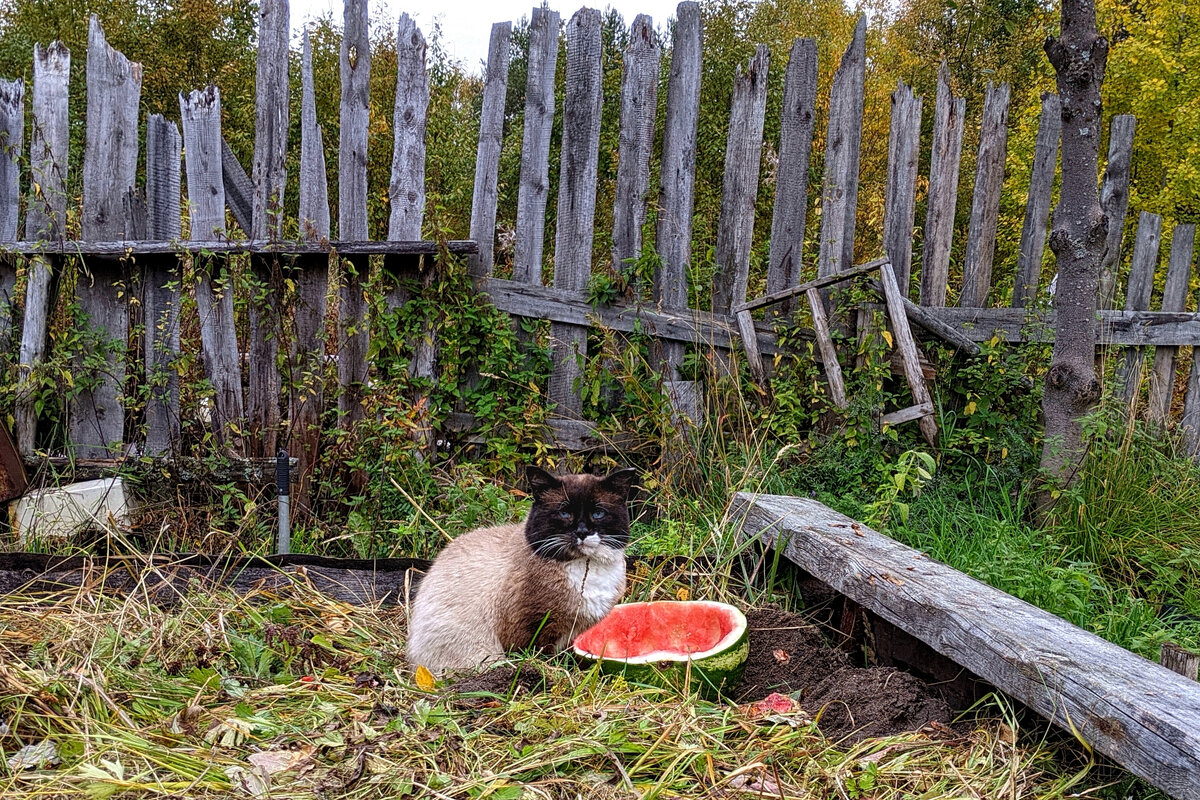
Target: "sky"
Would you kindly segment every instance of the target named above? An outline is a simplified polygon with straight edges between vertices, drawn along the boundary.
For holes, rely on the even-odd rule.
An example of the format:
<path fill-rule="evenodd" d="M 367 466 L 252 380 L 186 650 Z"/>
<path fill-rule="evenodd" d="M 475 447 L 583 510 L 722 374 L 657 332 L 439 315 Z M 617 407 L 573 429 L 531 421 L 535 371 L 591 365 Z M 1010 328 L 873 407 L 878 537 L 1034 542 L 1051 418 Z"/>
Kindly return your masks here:
<path fill-rule="evenodd" d="M 382 10 L 393 25 L 401 12 L 407 12 L 428 36 L 436 18 L 440 21 L 447 50 L 471 72 L 480 72 L 487 55 L 491 26 L 494 22 L 515 21 L 530 14 L 536 0 L 389 0 L 368 0 L 370 17 L 374 21 Z M 674 14 L 678 0 L 605 0 L 592 5 L 603 10 L 610 6 L 618 10 L 630 24 L 638 13 L 650 14 L 656 26 L 661 29 Z M 299 33 L 305 21 L 332 12 L 335 22 L 340 25 L 342 18 L 342 0 L 291 0 L 292 28 Z M 548 5 L 560 14 L 564 23 L 585 3 L 581 0 L 550 0 Z"/>

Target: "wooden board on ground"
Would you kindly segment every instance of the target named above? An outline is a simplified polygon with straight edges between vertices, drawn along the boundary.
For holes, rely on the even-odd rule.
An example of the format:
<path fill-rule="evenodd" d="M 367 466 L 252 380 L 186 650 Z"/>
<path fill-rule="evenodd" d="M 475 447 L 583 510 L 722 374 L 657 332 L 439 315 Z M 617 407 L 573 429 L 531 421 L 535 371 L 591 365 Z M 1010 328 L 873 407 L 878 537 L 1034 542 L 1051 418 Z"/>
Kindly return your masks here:
<path fill-rule="evenodd" d="M 1054 722 L 1178 800 L 1200 799 L 1200 685 L 1016 598 L 973 579 L 812 500 L 804 498 L 737 493 L 730 516 L 743 535 L 781 549 L 787 559 L 857 603 L 895 625 Z"/>

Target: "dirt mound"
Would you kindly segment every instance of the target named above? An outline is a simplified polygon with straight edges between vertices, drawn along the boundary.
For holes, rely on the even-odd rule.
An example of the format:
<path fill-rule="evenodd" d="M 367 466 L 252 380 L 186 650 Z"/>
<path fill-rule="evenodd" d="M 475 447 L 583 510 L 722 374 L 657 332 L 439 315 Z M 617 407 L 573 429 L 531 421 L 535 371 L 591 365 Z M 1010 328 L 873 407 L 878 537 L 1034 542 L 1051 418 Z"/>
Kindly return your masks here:
<path fill-rule="evenodd" d="M 815 716 L 819 713 L 818 728 L 830 739 L 853 742 L 863 739 L 916 730 L 933 721 L 948 723 L 951 715 L 949 706 L 933 694 L 928 685 L 911 674 L 884 667 L 864 668 L 851 666 L 846 653 L 829 647 L 818 630 L 800 616 L 774 609 L 748 611 L 750 651 L 742 683 L 733 694 L 739 702 L 758 700 L 773 692 L 796 696 L 805 710 Z"/>

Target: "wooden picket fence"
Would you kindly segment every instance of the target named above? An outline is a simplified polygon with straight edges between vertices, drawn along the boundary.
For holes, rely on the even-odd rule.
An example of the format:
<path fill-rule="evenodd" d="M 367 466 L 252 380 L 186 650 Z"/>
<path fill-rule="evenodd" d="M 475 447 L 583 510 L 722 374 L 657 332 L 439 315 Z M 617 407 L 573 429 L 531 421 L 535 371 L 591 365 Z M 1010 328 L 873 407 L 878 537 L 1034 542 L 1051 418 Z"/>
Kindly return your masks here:
<path fill-rule="evenodd" d="M 703 38 L 697 3 L 681 2 L 672 33 L 654 243 L 641 241 L 648 210 L 662 47 L 647 16 L 637 16 L 624 57 L 612 266 L 621 271 L 652 243 L 660 259 L 651 304 L 595 306 L 584 295 L 592 268 L 601 112 L 601 14 L 585 7 L 565 24 L 566 81 L 552 276 L 542 277 L 560 19 L 556 12 L 536 7 L 531 15 L 512 279 L 493 277 L 499 167 L 511 47 L 511 22 L 493 25 L 484 89 L 469 241 L 423 242 L 425 133 L 429 88 L 423 35 L 406 15 L 400 18 L 388 239 L 367 242 L 367 136 L 370 51 L 365 0 L 346 0 L 342 54 L 337 239 L 332 239 L 326 175 L 307 36 L 303 45 L 298 242 L 281 239 L 287 141 L 289 9 L 286 0 L 262 0 L 259 42 L 254 160 L 248 175 L 221 136 L 219 88 L 211 86 L 180 95 L 180 127 L 158 114 L 147 118 L 145 194 L 137 188 L 140 65 L 108 46 L 96 17 L 91 19 L 87 60 L 87 137 L 83 161 L 82 240 L 65 240 L 69 52 L 58 43 L 34 48 L 31 133 L 24 143 L 25 95 L 22 81 L 0 82 L 0 284 L 0 345 L 18 351 L 22 382 L 45 356 L 52 282 L 65 270 L 78 270 L 77 302 L 108 339 L 128 343 L 131 275 L 143 285 L 145 375 L 152 383 L 143 441 L 124 441 L 125 362 L 114 354 L 71 403 L 68 455 L 84 460 L 179 452 L 179 389 L 172 365 L 180 353 L 180 292 L 194 295 L 205 374 L 213 386 L 212 430 L 231 451 L 264 458 L 286 443 L 304 468 L 315 460 L 325 399 L 319 379 L 284 398 L 276 355 L 285 346 L 297 374 L 321 375 L 326 315 L 337 314 L 338 418 L 348 428 L 362 418 L 370 327 L 363 285 L 374 264 L 395 279 L 387 301 L 398 308 L 433 271 L 422 267 L 444 253 L 465 255 L 477 286 L 502 312 L 551 322 L 553 368 L 547 389 L 559 445 L 575 449 L 593 446 L 578 379 L 589 327 L 646 331 L 657 340 L 663 383 L 678 408 L 694 404 L 698 389 L 678 374 L 688 346 L 738 352 L 750 336 L 752 359 L 771 355 L 779 345 L 768 320 L 753 321 L 748 311 L 766 304 L 747 297 L 766 108 L 766 80 L 772 54 L 762 45 L 734 80 L 711 311 L 687 307 Z M 1045 94 L 1013 295 L 1007 308 L 989 308 L 1010 104 L 1006 83 L 986 90 L 958 307 L 946 308 L 965 114 L 944 67 L 939 73 L 917 302 L 910 299 L 923 100 L 901 82 L 893 95 L 884 226 L 884 268 L 899 286 L 891 316 L 968 351 L 996 335 L 1008 341 L 1053 338 L 1053 312 L 1036 309 L 1061 125 L 1057 96 Z M 1200 322 L 1185 310 L 1195 226 L 1176 224 L 1162 309 L 1149 311 L 1162 219 L 1144 212 L 1138 222 L 1124 311 L 1102 311 L 1098 344 L 1124 348 L 1120 376 L 1130 401 L 1139 394 L 1143 348 L 1153 346 L 1148 415 L 1163 422 L 1170 416 L 1178 347 L 1200 344 Z M 817 88 L 817 51 L 814 41 L 797 38 L 788 57 L 767 275 L 768 299 L 801 285 Z M 816 297 L 852 268 L 866 56 L 866 19 L 859 21 L 832 83 L 822 195 Z M 1102 198 L 1110 223 L 1103 293 L 1106 310 L 1117 292 L 1135 120 L 1114 118 Z M 228 265 L 234 254 L 246 254 L 261 289 L 248 302 L 248 336 L 238 342 Z M 29 391 L 18 390 L 15 436 L 23 456 L 33 458 L 38 421 Z M 437 375 L 437 330 L 431 321 L 414 347 L 413 373 L 426 379 Z M 1192 369 L 1182 422 L 1200 428 L 1200 370 Z M 294 318 L 285 332 L 280 312 L 284 273 L 294 278 Z M 336 311 L 326 308 L 330 262 L 335 256 L 343 266 Z M 181 240 L 181 164 L 186 164 L 190 237 Z M 896 422 L 930 417 L 928 396 L 903 414 Z M 195 260 L 196 285 L 180 287 L 183 258 Z M 18 260 L 25 259 L 25 296 L 12 298 Z M 227 209 L 246 237 L 229 235 Z M 838 365 L 822 334 L 823 363 Z M 469 430 L 472 421 L 454 417 L 447 425 Z M 793 311 L 798 292 L 779 301 Z"/>

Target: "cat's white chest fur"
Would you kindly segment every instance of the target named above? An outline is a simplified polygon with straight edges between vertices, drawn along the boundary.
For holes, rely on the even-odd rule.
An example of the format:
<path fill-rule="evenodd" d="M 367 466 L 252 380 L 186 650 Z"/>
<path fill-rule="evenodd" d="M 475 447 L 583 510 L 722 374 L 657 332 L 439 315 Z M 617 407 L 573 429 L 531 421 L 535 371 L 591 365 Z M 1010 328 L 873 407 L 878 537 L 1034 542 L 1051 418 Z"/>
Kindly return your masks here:
<path fill-rule="evenodd" d="M 624 558 L 619 555 L 615 558 L 597 558 L 577 559 L 566 564 L 567 580 L 572 592 L 579 592 L 580 602 L 580 615 L 589 627 L 606 615 L 624 594 L 626 583 L 626 566 Z"/>

